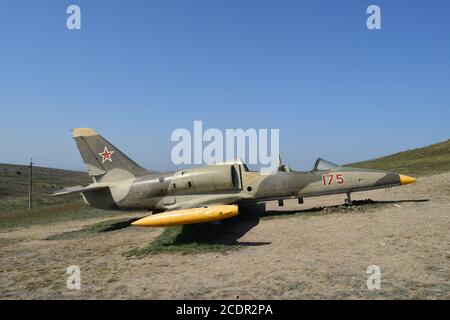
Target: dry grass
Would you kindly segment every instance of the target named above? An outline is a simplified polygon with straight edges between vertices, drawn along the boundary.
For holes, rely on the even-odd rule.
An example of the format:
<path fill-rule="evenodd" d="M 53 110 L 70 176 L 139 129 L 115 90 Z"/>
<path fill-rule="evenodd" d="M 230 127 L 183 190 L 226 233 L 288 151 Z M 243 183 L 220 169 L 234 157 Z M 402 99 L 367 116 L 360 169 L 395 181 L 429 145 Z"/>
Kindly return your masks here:
<path fill-rule="evenodd" d="M 357 163 L 349 164 L 352 166 L 356 167 L 382 170 L 396 172 L 403 174 L 417 176 L 423 176 L 447 172 L 450 172 L 450 140 L 424 147 L 406 151 L 380 158 Z"/>

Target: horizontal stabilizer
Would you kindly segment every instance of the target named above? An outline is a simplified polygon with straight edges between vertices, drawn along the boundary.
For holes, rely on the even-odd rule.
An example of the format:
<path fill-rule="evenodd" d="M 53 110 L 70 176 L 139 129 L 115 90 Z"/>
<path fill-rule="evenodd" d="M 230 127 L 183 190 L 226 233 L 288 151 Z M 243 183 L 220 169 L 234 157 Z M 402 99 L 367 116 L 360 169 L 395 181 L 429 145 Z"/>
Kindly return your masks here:
<path fill-rule="evenodd" d="M 168 226 L 190 224 L 207 222 L 221 220 L 233 217 L 239 214 L 238 206 L 234 205 L 214 205 L 214 206 L 195 208 L 170 211 L 149 216 L 133 222 L 131 225 L 151 227 L 163 227 Z"/>
<path fill-rule="evenodd" d="M 72 194 L 84 192 L 89 191 L 99 190 L 108 188 L 110 187 L 106 186 L 102 185 L 104 186 L 89 186 L 85 187 L 81 186 L 68 187 L 61 190 L 60 191 L 53 194 L 51 195 L 54 196 L 58 196 Z"/>

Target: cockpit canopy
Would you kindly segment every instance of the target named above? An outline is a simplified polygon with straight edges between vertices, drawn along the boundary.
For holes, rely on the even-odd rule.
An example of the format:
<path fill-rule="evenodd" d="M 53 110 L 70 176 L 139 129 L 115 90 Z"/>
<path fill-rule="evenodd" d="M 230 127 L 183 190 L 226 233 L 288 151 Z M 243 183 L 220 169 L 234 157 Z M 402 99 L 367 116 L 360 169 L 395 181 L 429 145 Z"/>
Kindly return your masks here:
<path fill-rule="evenodd" d="M 333 169 L 337 167 L 339 167 L 339 165 L 323 159 L 322 158 L 318 158 L 316 161 L 313 171 L 324 171 Z"/>

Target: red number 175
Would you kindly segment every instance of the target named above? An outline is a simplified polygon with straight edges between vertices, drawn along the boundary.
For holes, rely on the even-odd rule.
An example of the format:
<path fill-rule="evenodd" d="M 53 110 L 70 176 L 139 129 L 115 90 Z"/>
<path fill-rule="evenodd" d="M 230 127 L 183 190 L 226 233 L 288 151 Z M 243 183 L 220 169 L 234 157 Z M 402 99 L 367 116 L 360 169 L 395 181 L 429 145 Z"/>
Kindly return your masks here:
<path fill-rule="evenodd" d="M 322 175 L 322 182 L 324 186 L 331 185 L 335 180 L 335 183 L 339 185 L 343 185 L 345 181 L 344 180 L 344 175 L 341 173 L 334 174 L 330 173 L 328 174 L 326 174 Z"/>

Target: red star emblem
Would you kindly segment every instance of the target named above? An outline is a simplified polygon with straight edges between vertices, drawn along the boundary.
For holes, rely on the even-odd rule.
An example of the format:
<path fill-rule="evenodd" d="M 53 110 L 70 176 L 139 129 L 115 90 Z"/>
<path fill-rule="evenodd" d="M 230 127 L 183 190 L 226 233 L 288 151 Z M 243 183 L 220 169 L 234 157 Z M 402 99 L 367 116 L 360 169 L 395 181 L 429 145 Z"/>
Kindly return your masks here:
<path fill-rule="evenodd" d="M 116 151 L 109 151 L 105 145 L 104 149 L 105 150 L 101 153 L 98 154 L 102 157 L 102 165 L 105 161 L 109 161 L 112 162 L 112 157 L 111 159 L 112 154 Z"/>

